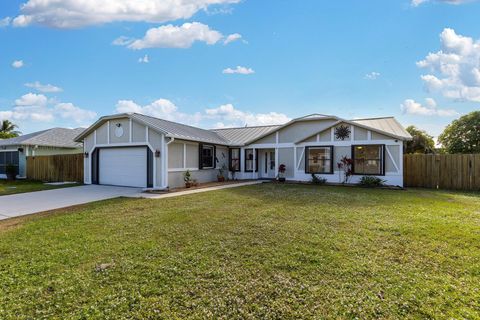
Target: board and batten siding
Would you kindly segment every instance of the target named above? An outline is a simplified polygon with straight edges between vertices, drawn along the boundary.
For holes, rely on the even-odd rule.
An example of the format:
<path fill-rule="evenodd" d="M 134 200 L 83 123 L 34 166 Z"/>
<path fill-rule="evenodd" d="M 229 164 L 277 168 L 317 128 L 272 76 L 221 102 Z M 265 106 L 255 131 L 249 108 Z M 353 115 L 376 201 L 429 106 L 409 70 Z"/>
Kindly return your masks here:
<path fill-rule="evenodd" d="M 160 157 L 153 157 L 153 171 L 154 175 L 153 180 L 154 188 L 161 188 L 166 187 L 167 180 L 166 171 L 167 152 L 162 152 L 163 147 L 167 142 L 163 135 L 152 129 L 147 127 L 143 124 L 128 118 L 120 118 L 106 121 L 97 128 L 90 134 L 84 138 L 84 152 L 88 153 L 88 158 L 84 158 L 84 181 L 87 185 L 92 183 L 92 171 L 91 164 L 93 151 L 97 148 L 113 147 L 148 146 L 151 152 L 160 151 Z M 118 138 L 115 134 L 115 129 L 119 124 L 123 130 L 123 134 Z"/>
<path fill-rule="evenodd" d="M 168 145 L 168 163 L 169 161 L 168 184 L 170 188 L 175 188 L 184 186 L 184 174 L 188 169 L 191 173 L 191 177 L 201 183 L 211 182 L 217 180 L 218 170 L 223 167 L 228 167 L 228 148 L 223 146 L 216 145 L 216 158 L 218 161 L 215 169 L 199 169 L 199 143 L 179 140 L 175 140 L 174 142 Z"/>
<path fill-rule="evenodd" d="M 279 130 L 278 134 L 275 132 L 264 138 L 254 142 L 249 146 L 244 147 L 243 149 L 251 148 L 260 149 L 276 149 L 278 154 L 277 159 L 277 169 L 280 164 L 285 164 L 287 168 L 286 177 L 290 179 L 302 181 L 307 181 L 311 180 L 311 174 L 305 173 L 305 148 L 319 146 L 333 146 L 333 166 L 334 170 L 333 174 L 318 174 L 318 176 L 325 177 L 329 182 L 337 183 L 342 181 L 341 173 L 336 164 L 344 157 L 352 158 L 352 145 L 361 144 L 380 144 L 385 146 L 385 175 L 379 177 L 385 180 L 387 184 L 403 186 L 403 178 L 402 174 L 403 166 L 403 142 L 396 139 L 350 123 L 340 123 L 336 126 L 344 125 L 349 127 L 351 131 L 351 135 L 349 139 L 341 140 L 337 139 L 334 134 L 335 126 L 335 120 L 326 119 L 322 120 L 308 121 L 295 123 Z M 362 175 L 354 175 L 351 179 L 352 184 L 358 182 Z M 242 172 L 239 176 L 243 178 L 250 178 L 251 174 Z M 272 142 L 277 135 L 278 137 L 278 142 Z"/>

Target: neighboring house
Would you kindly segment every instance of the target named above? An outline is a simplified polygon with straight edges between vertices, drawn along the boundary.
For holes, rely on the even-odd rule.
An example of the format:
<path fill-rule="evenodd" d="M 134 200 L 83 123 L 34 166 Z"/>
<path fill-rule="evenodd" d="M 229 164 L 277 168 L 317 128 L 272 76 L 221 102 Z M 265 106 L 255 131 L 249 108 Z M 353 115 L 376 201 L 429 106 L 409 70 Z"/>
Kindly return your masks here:
<path fill-rule="evenodd" d="M 26 156 L 33 156 L 82 153 L 83 149 L 82 144 L 74 141 L 75 137 L 85 130 L 84 128 L 73 129 L 59 128 L 54 128 L 8 139 L 0 140 L 0 178 L 6 178 L 5 169 L 8 164 L 12 164 L 18 167 L 17 178 L 26 178 Z"/>
<path fill-rule="evenodd" d="M 77 137 L 75 141 L 84 143 L 84 179 L 86 184 L 102 184 L 160 189 L 183 186 L 183 172 L 190 169 L 193 178 L 201 182 L 216 181 L 219 168 L 226 167 L 235 172 L 235 177 L 239 179 L 272 179 L 277 176 L 279 165 L 286 164 L 286 178 L 290 180 L 310 181 L 312 172 L 326 178 L 330 182 L 338 182 L 342 180 L 337 164 L 343 156 L 354 159 L 352 183 L 358 182 L 360 177 L 366 175 L 380 176 L 389 185 L 403 186 L 403 143 L 412 138 L 393 117 L 368 119 L 346 120 L 333 116 L 315 114 L 293 120 L 283 125 L 207 130 L 134 113 L 129 113 L 103 117 Z"/>

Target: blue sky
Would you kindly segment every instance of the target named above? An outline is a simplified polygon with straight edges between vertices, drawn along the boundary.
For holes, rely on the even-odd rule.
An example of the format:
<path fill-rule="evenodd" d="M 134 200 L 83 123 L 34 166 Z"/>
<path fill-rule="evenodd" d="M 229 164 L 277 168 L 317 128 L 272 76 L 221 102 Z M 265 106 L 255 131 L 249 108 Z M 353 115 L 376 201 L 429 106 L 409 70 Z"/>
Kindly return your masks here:
<path fill-rule="evenodd" d="M 414 124 L 436 136 L 455 118 L 479 108 L 480 98 L 480 2 L 455 0 L 324 1 L 242 0 L 135 0 L 99 1 L 64 0 L 61 5 L 52 0 L 9 0 L 0 3 L 0 119 L 11 119 L 25 133 L 55 126 L 71 127 L 88 126 L 100 116 L 125 111 L 135 111 L 207 128 L 278 123 L 311 113 L 332 114 L 347 118 L 394 116 L 404 125 Z"/>

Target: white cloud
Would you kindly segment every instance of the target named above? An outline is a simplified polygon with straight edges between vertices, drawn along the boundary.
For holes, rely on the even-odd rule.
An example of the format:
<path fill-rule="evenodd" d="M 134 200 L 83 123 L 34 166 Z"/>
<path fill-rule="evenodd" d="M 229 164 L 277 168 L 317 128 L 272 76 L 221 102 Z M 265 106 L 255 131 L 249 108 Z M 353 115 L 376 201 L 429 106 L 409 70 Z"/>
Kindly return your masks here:
<path fill-rule="evenodd" d="M 458 112 L 452 109 L 439 109 L 435 100 L 431 98 L 427 98 L 424 105 L 412 99 L 406 99 L 400 107 L 403 114 L 415 115 L 428 116 L 434 116 L 449 117 L 458 116 L 459 114 Z"/>
<path fill-rule="evenodd" d="M 40 92 L 47 93 L 56 93 L 61 92 L 64 90 L 62 88 L 49 84 L 42 84 L 38 81 L 36 81 L 32 83 L 26 83 L 25 86 L 31 88 L 32 88 Z"/>
<path fill-rule="evenodd" d="M 446 28 L 440 35 L 441 45 L 441 50 L 435 53 L 429 53 L 424 60 L 417 62 L 417 66 L 421 68 L 428 69 L 429 73 L 421 76 L 426 88 L 428 92 L 440 92 L 444 96 L 453 100 L 480 102 L 480 41 L 457 34 L 453 29 Z"/>
<path fill-rule="evenodd" d="M 97 116 L 96 112 L 80 108 L 71 103 L 59 103 L 54 106 L 54 112 L 59 114 L 63 119 L 74 119 L 78 123 L 82 123 L 87 122 L 93 120 Z"/>
<path fill-rule="evenodd" d="M 122 36 L 116 39 L 112 42 L 113 45 L 124 46 L 128 45 L 134 41 L 134 39 L 124 36 Z"/>
<path fill-rule="evenodd" d="M 412 6 L 416 7 L 424 3 L 431 2 L 431 1 L 435 2 L 442 3 L 457 5 L 464 4 L 464 3 L 476 1 L 477 0 L 412 0 L 411 3 Z"/>
<path fill-rule="evenodd" d="M 143 106 L 140 105 L 131 100 L 119 100 L 116 106 L 116 112 L 121 113 L 129 113 L 131 112 L 143 114 L 171 121 L 174 121 L 186 124 L 194 125 L 200 122 L 202 117 L 199 112 L 192 115 L 180 112 L 177 107 L 174 103 L 167 99 L 158 99 L 150 104 Z"/>
<path fill-rule="evenodd" d="M 224 45 L 226 45 L 232 42 L 242 39 L 242 35 L 237 33 L 235 33 L 227 36 L 224 41 Z"/>
<path fill-rule="evenodd" d="M 261 113 L 254 113 L 238 110 L 231 104 L 222 105 L 217 108 L 206 109 L 202 112 L 197 112 L 193 114 L 188 114 L 180 111 L 174 103 L 166 99 L 158 99 L 152 103 L 144 106 L 138 104 L 131 100 L 119 100 L 116 106 L 116 112 L 121 113 L 133 112 L 148 115 L 167 120 L 174 121 L 186 124 L 207 127 L 213 127 L 217 128 L 250 125 L 248 126 L 278 124 L 282 124 L 291 120 L 285 114 L 273 112 L 263 114 Z"/>
<path fill-rule="evenodd" d="M 0 19 L 0 27 L 5 27 L 9 26 L 11 22 L 11 18 L 10 17 L 6 17 L 2 19 Z"/>
<path fill-rule="evenodd" d="M 237 109 L 231 104 L 227 104 L 217 107 L 219 108 L 207 109 L 205 111 L 205 117 L 222 122 L 217 122 L 217 127 L 240 126 L 248 125 L 249 126 L 277 124 L 283 124 L 291 120 L 289 117 L 281 113 L 272 112 L 263 114 L 261 113 L 257 113 L 245 112 Z"/>
<path fill-rule="evenodd" d="M 89 124 L 98 115 L 94 112 L 77 107 L 71 103 L 67 103 L 57 102 L 53 100 L 49 100 L 46 96 L 42 94 L 28 93 L 15 100 L 11 110 L 0 111 L 0 119 L 7 119 L 17 122 L 21 122 L 26 126 L 30 125 L 33 122 L 53 122 L 59 118 L 77 124 Z"/>
<path fill-rule="evenodd" d="M 21 14 L 13 19 L 13 25 L 17 27 L 24 27 L 33 24 L 38 24 L 58 28 L 75 28 L 121 21 L 136 22 L 163 23 L 169 21 L 174 21 L 180 19 L 188 19 L 201 10 L 207 10 L 208 6 L 235 4 L 242 0 L 107 0 L 103 1 L 95 0 L 29 0 L 21 6 Z"/>
<path fill-rule="evenodd" d="M 148 63 L 150 62 L 149 57 L 148 55 L 144 55 L 144 56 L 138 59 L 138 63 Z"/>
<path fill-rule="evenodd" d="M 171 24 L 149 29 L 142 39 L 138 39 L 134 40 L 127 45 L 128 48 L 138 50 L 148 48 L 189 48 L 196 42 L 203 42 L 209 45 L 214 45 L 223 38 L 223 35 L 218 31 L 210 29 L 209 26 L 198 22 L 191 23 L 185 23 L 181 26 L 175 26 Z"/>
<path fill-rule="evenodd" d="M 44 107 L 47 105 L 48 99 L 45 95 L 41 94 L 40 94 L 29 93 L 24 95 L 18 99 L 15 100 L 15 106 L 33 106 Z"/>
<path fill-rule="evenodd" d="M 377 72 L 371 72 L 367 74 L 364 77 L 364 79 L 369 80 L 375 80 L 379 77 L 380 77 L 381 74 Z"/>
<path fill-rule="evenodd" d="M 237 66 L 237 67 L 233 69 L 231 68 L 224 69 L 222 72 L 224 74 L 239 74 L 246 75 L 253 74 L 256 72 L 251 68 L 249 68 L 241 66 Z"/>
<path fill-rule="evenodd" d="M 24 65 L 24 64 L 23 60 L 16 60 L 12 62 L 12 67 L 18 69 L 18 68 L 22 68 Z"/>

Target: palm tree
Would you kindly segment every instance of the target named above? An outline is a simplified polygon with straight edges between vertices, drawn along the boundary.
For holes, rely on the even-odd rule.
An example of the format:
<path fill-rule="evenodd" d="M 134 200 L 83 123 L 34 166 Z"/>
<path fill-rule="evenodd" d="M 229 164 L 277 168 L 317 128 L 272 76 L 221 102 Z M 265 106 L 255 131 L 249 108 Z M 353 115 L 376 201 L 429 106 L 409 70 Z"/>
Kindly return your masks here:
<path fill-rule="evenodd" d="M 21 132 L 14 130 L 19 127 L 18 126 L 10 121 L 8 120 L 3 120 L 0 125 L 0 139 L 6 139 L 15 137 L 20 136 Z"/>

